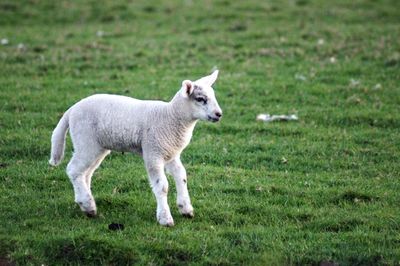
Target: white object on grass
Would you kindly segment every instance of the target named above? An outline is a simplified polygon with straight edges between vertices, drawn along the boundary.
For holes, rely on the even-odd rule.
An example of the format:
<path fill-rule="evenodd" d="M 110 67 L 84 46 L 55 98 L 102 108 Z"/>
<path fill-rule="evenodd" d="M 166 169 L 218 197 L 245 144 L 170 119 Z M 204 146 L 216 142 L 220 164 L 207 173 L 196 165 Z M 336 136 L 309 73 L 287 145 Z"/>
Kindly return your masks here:
<path fill-rule="evenodd" d="M 105 34 L 105 32 L 101 30 L 100 30 L 96 32 L 96 36 L 99 37 L 103 37 Z"/>
<path fill-rule="evenodd" d="M 278 121 L 283 121 L 298 120 L 298 116 L 294 114 L 290 115 L 277 115 L 263 114 L 259 114 L 256 119 L 259 121 L 269 122 Z"/>
<path fill-rule="evenodd" d="M 0 41 L 1 45 L 5 45 L 9 44 L 9 40 L 6 38 L 2 38 Z"/>
<path fill-rule="evenodd" d="M 306 81 L 307 79 L 304 75 L 300 74 L 295 74 L 295 79 L 297 80 Z"/>

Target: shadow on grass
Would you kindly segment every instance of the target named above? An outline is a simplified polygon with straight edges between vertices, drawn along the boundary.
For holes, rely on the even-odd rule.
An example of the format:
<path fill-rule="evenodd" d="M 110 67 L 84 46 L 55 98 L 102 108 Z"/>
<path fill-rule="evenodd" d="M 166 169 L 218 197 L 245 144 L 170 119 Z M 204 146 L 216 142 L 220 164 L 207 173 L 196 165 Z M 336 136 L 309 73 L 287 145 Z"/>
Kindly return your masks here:
<path fill-rule="evenodd" d="M 138 256 L 136 251 L 131 247 L 120 245 L 105 240 L 95 239 L 85 236 L 81 236 L 74 239 L 60 239 L 49 242 L 46 248 L 46 256 L 52 263 L 57 262 L 62 264 L 66 264 L 101 265 L 105 264 L 120 265 L 131 265 L 138 261 Z"/>
<path fill-rule="evenodd" d="M 342 202 L 357 203 L 361 202 L 368 203 L 378 200 L 378 197 L 372 196 L 365 193 L 355 192 L 357 191 L 347 191 L 342 194 L 334 199 L 333 198 L 333 203 L 338 204 Z"/>
<path fill-rule="evenodd" d="M 373 255 L 365 257 L 364 257 L 360 255 L 359 257 L 355 256 L 347 258 L 341 261 L 325 260 L 316 259 L 310 258 L 307 257 L 293 264 L 294 265 L 303 265 L 324 266 L 333 266 L 344 265 L 363 266 L 384 265 L 389 265 L 389 264 L 385 262 L 384 258 L 380 255 Z"/>
<path fill-rule="evenodd" d="M 342 232 L 347 232 L 352 231 L 358 226 L 362 226 L 365 222 L 361 220 L 356 218 L 347 218 L 349 219 L 338 220 L 336 219 L 328 220 L 320 221 L 322 220 L 311 222 L 306 224 L 305 228 L 313 230 L 329 232 L 337 233 Z"/>
<path fill-rule="evenodd" d="M 157 245 L 158 246 L 147 246 L 146 252 L 150 253 L 152 257 L 155 257 L 155 262 L 156 260 L 158 265 L 186 265 L 190 262 L 195 262 L 199 260 L 199 257 L 192 252 L 184 248 L 176 246 L 177 247 L 165 247 Z"/>

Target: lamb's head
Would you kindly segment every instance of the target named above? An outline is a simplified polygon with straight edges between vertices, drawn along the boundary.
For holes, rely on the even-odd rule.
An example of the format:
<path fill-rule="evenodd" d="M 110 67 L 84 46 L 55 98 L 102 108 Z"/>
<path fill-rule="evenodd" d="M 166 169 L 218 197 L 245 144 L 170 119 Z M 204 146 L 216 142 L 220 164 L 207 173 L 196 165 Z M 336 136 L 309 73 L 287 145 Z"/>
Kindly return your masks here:
<path fill-rule="evenodd" d="M 181 92 L 183 96 L 187 101 L 189 105 L 189 110 L 191 113 L 193 118 L 208 121 L 217 122 L 221 119 L 222 115 L 222 111 L 219 105 L 215 96 L 214 89 L 211 87 L 215 82 L 218 76 L 218 70 L 215 70 L 211 75 L 203 77 L 195 81 L 186 80 L 182 82 Z"/>

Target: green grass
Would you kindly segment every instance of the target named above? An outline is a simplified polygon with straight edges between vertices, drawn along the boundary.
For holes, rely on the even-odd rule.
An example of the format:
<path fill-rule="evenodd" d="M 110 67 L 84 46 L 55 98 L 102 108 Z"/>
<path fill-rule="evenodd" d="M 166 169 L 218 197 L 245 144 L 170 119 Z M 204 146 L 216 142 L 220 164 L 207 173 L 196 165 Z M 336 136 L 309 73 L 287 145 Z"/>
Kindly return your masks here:
<path fill-rule="evenodd" d="M 20 265 L 91 264 L 187 265 L 315 265 L 329 261 L 345 265 L 400 265 L 400 169 L 399 164 L 400 148 L 400 2 L 395 0 L 324 1 L 320 0 L 264 1 L 106 1 L 20 1 L 2 0 L 0 4 L 0 39 L 7 38 L 9 43 L 0 47 L 0 263 L 12 262 Z M 209 73 L 215 65 L 222 71 L 214 89 L 225 116 L 220 124 L 200 122 L 197 126 L 191 143 L 181 156 L 189 174 L 189 186 L 196 217 L 190 220 L 180 217 L 175 206 L 175 192 L 172 180 L 169 200 L 176 225 L 173 229 L 158 226 L 155 216 L 156 203 L 149 186 L 141 158 L 127 154 L 112 153 L 95 174 L 93 188 L 100 216 L 95 219 L 86 218 L 73 201 L 73 189 L 64 171 L 72 150 L 68 140 L 66 159 L 58 169 L 48 166 L 51 133 L 62 113 L 79 99 L 100 92 L 120 94 L 143 99 L 170 100 L 184 79 L 195 79 Z M 273 114 L 298 113 L 299 122 L 266 124 L 255 121 L 256 114 L 265 112 Z M 124 223 L 125 231 L 110 232 L 107 225 L 113 222 Z"/>

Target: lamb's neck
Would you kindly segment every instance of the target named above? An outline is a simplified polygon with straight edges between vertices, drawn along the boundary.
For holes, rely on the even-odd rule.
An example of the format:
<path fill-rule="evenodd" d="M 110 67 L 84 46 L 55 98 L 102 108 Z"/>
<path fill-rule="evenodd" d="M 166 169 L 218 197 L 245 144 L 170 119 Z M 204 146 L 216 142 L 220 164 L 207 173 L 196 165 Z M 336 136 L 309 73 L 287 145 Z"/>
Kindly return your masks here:
<path fill-rule="evenodd" d="M 186 129 L 193 128 L 197 121 L 197 119 L 193 118 L 191 111 L 189 107 L 186 99 L 185 99 L 181 96 L 177 94 L 169 103 L 168 106 L 169 112 L 171 116 L 174 120 L 174 124 L 180 128 L 181 129 Z"/>

